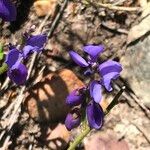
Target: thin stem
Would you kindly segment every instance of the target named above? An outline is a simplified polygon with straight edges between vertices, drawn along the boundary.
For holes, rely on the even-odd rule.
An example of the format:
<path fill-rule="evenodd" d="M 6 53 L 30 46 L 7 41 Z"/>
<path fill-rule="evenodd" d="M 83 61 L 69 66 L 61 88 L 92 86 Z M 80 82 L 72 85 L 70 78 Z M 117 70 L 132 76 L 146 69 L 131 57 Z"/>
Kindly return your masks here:
<path fill-rule="evenodd" d="M 73 143 L 71 143 L 69 148 L 67 149 L 70 150 L 74 150 L 79 143 L 81 143 L 85 136 L 86 137 L 88 135 L 91 130 L 87 125 L 87 128 L 75 139 Z"/>
<path fill-rule="evenodd" d="M 88 135 L 91 130 L 91 128 L 89 128 L 88 124 L 86 124 L 86 128 L 85 129 L 80 135 L 76 137 L 73 143 L 71 143 L 68 149 L 69 150 L 75 150 L 76 146 L 81 143 L 84 138 Z M 104 111 L 105 116 L 110 112 L 113 107 L 117 105 L 119 101 L 118 100 L 122 94 L 125 89 L 125 87 L 122 87 L 121 89 L 117 94 L 112 101 L 108 106 L 105 112 Z"/>
<path fill-rule="evenodd" d="M 67 5 L 69 0 L 64 0 L 64 1 L 61 7 L 59 12 L 56 17 L 51 26 L 51 28 L 48 33 L 47 36 L 50 37 L 51 37 L 56 26 L 60 18 L 63 13 L 65 8 L 66 8 Z"/>
<path fill-rule="evenodd" d="M 112 101 L 108 106 L 106 109 L 105 115 L 106 115 L 110 112 L 113 107 L 119 103 L 119 99 L 125 89 L 125 86 L 123 86 L 119 92 L 117 94 Z"/>

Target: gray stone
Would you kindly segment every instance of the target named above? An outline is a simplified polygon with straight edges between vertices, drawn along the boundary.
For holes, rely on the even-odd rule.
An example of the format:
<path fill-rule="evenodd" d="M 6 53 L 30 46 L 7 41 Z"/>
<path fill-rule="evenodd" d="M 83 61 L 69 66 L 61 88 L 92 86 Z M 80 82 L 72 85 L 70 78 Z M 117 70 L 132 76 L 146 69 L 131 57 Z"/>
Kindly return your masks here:
<path fill-rule="evenodd" d="M 127 49 L 126 55 L 122 58 L 121 62 L 122 62 L 124 68 L 123 72 L 123 76 L 128 82 L 131 87 L 131 88 L 139 98 L 140 98 L 143 103 L 150 103 L 150 35 L 146 37 L 144 38 L 146 39 L 138 41 L 135 45 L 131 46 Z"/>

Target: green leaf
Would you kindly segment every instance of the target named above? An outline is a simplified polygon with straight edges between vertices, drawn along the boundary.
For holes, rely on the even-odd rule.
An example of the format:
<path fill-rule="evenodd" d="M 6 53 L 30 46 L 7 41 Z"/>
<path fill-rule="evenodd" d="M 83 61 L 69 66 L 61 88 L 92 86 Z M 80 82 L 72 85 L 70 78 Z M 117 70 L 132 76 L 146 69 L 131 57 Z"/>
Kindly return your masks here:
<path fill-rule="evenodd" d="M 0 51 L 0 61 L 3 59 L 4 55 L 3 51 L 2 54 Z"/>

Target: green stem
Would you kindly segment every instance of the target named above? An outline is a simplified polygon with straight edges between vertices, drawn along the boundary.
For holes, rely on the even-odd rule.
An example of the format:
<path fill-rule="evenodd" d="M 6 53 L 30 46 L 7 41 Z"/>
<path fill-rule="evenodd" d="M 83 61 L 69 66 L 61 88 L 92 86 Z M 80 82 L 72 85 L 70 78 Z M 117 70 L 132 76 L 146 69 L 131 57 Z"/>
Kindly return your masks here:
<path fill-rule="evenodd" d="M 111 109 L 119 103 L 119 99 L 125 89 L 125 86 L 123 86 L 119 92 L 117 94 L 112 101 L 108 106 L 106 109 L 105 114 L 106 116 L 111 110 Z"/>
<path fill-rule="evenodd" d="M 7 71 L 8 67 L 6 63 L 3 63 L 1 67 L 0 68 L 0 75 Z"/>
<path fill-rule="evenodd" d="M 71 143 L 68 149 L 69 150 L 75 150 L 76 146 L 81 143 L 84 138 L 88 135 L 91 130 L 91 128 L 89 128 L 88 124 L 86 124 L 86 128 L 85 129 L 80 135 L 76 137 L 73 143 Z M 125 89 L 125 87 L 122 87 L 122 88 L 117 94 L 112 101 L 108 106 L 105 112 L 104 111 L 105 116 L 110 112 L 112 108 L 118 104 L 118 100 L 122 94 Z"/>
<path fill-rule="evenodd" d="M 85 137 L 86 137 L 91 130 L 88 126 L 74 141 L 75 142 L 71 143 L 68 149 L 69 150 L 75 150 L 76 146 L 80 143 L 81 143 L 84 138 Z"/>

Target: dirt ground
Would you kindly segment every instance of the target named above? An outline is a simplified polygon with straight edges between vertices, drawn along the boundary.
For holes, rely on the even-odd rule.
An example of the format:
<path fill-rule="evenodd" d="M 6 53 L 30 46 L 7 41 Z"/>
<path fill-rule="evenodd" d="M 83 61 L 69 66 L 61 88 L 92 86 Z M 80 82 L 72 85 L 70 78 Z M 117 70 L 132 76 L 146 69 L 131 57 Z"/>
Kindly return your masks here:
<path fill-rule="evenodd" d="M 78 128 L 70 132 L 68 132 L 64 126 L 64 119 L 69 109 L 65 104 L 65 98 L 69 92 L 76 87 L 80 86 L 89 81 L 89 79 L 83 76 L 83 70 L 74 64 L 69 57 L 68 52 L 70 50 L 75 50 L 82 54 L 82 46 L 88 44 L 104 44 L 105 48 L 105 52 L 100 57 L 99 61 L 110 59 L 113 59 L 119 62 L 124 57 L 130 45 L 128 42 L 129 34 L 131 28 L 139 23 L 141 13 L 138 9 L 134 11 L 111 9 L 113 8 L 103 7 L 96 4 L 100 1 L 96 0 L 89 4 L 88 2 L 83 0 L 83 2 L 75 0 L 76 1 L 69 1 L 53 30 L 52 29 L 54 20 L 61 9 L 61 5 L 63 1 L 58 1 L 58 5 L 56 5 L 55 9 L 40 31 L 47 34 L 52 30 L 53 31 L 50 36 L 45 49 L 41 54 L 36 57 L 34 67 L 24 90 L 22 92 L 23 87 L 18 87 L 11 82 L 6 80 L 6 73 L 0 77 L 0 86 L 1 90 L 0 95 L 0 145 L 1 149 L 20 150 L 49 150 L 47 149 L 63 150 L 67 149 L 69 142 L 73 140 L 81 130 Z M 105 92 L 103 97 L 104 101 L 103 108 L 110 102 L 123 85 L 127 87 L 120 99 L 120 103 L 115 107 L 105 119 L 104 125 L 101 131 L 92 131 L 77 148 L 77 149 L 96 150 L 150 150 L 150 115 L 149 108 L 145 106 L 143 101 L 134 93 L 134 90 L 124 75 L 114 83 L 114 90 L 111 94 Z M 0 20 L 1 29 L 0 27 L 0 40 L 7 45 L 9 43 L 18 44 L 22 38 L 22 34 L 24 33 L 34 26 L 36 33 L 42 22 L 43 24 L 44 17 L 38 17 L 33 6 L 34 1 L 30 0 L 19 0 L 15 1 L 18 11 L 17 21 L 3 24 Z M 135 7 L 141 7 L 141 2 L 134 0 L 129 0 L 115 1 L 107 0 L 103 2 L 113 4 L 119 2 L 120 5 L 126 8 Z M 32 56 L 27 65 L 29 66 L 32 60 Z M 15 116 L 11 116 L 15 111 Z M 7 54 L 7 47 L 5 51 Z M 134 45 L 133 41 L 130 42 Z M 127 70 L 122 70 L 128 72 Z"/>

